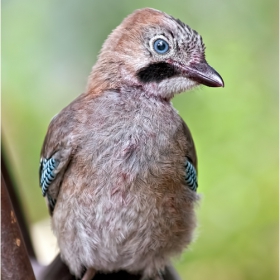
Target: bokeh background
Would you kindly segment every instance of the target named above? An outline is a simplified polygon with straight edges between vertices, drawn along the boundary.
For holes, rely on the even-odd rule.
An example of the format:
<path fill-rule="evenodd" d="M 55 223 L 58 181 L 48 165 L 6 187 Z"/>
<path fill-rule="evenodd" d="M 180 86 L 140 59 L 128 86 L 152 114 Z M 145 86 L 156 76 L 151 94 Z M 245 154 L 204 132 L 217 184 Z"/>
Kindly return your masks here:
<path fill-rule="evenodd" d="M 278 279 L 278 100 L 278 1 L 247 0 L 225 1 L 221 0 L 155 1 L 104 0 L 80 1 L 60 1 L 2 0 L 2 131 L 5 148 L 9 154 L 13 175 L 19 187 L 18 192 L 22 200 L 31 228 L 49 216 L 38 185 L 38 171 L 40 150 L 50 119 L 79 94 L 83 92 L 89 72 L 106 37 L 123 19 L 135 9 L 147 6 L 162 10 L 185 22 L 201 34 L 207 47 L 206 52 L 207 61 L 224 77 L 225 88 L 214 89 L 205 87 L 177 96 L 173 103 L 189 126 L 195 140 L 199 161 L 199 192 L 203 196 L 197 211 L 199 223 L 196 240 L 188 251 L 173 261 L 182 279 L 201 280 L 205 279 L 226 280 L 271 280 Z"/>

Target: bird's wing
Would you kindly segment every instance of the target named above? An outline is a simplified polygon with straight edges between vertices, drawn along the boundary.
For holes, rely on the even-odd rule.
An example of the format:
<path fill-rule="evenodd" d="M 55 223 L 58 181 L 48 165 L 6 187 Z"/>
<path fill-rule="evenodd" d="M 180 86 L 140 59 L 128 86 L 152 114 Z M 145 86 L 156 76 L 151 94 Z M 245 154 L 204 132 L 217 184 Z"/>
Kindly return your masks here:
<path fill-rule="evenodd" d="M 185 165 L 185 181 L 188 186 L 192 191 L 196 191 L 198 187 L 197 178 L 196 170 L 193 165 L 192 165 L 188 159 L 187 158 Z"/>
<path fill-rule="evenodd" d="M 183 125 L 183 129 L 187 142 L 185 169 L 185 181 L 188 186 L 191 190 L 196 191 L 198 187 L 197 176 L 197 159 L 195 147 L 193 139 L 191 135 L 190 131 L 184 121 L 182 119 Z"/>
<path fill-rule="evenodd" d="M 74 127 L 69 111 L 64 109 L 60 114 L 53 118 L 49 126 L 47 134 L 45 138 L 41 153 L 39 176 L 40 178 L 40 186 L 42 191 L 42 195 L 47 198 L 48 205 L 50 214 L 53 213 L 60 188 L 62 182 L 66 171 L 76 150 L 75 139 L 72 132 Z"/>
<path fill-rule="evenodd" d="M 48 206 L 50 214 L 52 215 L 56 202 L 57 197 L 59 193 L 60 186 L 63 179 L 65 173 L 73 155 L 73 147 L 69 146 L 68 148 L 61 147 L 61 149 L 52 154 L 50 157 L 42 155 L 40 162 L 40 169 L 39 173 L 40 179 L 40 184 L 43 196 L 47 198 Z"/>

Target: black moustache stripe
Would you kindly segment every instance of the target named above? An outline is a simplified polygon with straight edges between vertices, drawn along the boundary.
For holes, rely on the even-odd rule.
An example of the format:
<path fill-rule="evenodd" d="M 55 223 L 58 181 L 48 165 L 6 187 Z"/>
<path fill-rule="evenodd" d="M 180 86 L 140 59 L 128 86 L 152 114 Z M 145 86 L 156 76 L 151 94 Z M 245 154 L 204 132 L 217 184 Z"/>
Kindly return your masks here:
<path fill-rule="evenodd" d="M 175 77 L 173 76 L 177 76 L 181 73 L 174 66 L 168 63 L 164 62 L 157 62 L 159 63 L 154 63 L 150 64 L 147 66 L 142 68 L 137 72 L 137 76 L 140 81 L 144 83 L 154 82 L 158 83 L 168 78 Z"/>

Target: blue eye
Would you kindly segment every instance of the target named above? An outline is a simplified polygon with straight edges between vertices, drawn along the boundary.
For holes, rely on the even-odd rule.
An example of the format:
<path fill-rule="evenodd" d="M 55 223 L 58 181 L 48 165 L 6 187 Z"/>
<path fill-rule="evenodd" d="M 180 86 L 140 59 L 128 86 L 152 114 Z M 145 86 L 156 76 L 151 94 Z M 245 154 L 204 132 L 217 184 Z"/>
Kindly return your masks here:
<path fill-rule="evenodd" d="M 161 39 L 157 39 L 154 43 L 154 45 L 153 46 L 155 51 L 159 54 L 163 54 L 167 53 L 168 49 L 169 51 L 169 46 L 167 42 L 165 40 Z"/>

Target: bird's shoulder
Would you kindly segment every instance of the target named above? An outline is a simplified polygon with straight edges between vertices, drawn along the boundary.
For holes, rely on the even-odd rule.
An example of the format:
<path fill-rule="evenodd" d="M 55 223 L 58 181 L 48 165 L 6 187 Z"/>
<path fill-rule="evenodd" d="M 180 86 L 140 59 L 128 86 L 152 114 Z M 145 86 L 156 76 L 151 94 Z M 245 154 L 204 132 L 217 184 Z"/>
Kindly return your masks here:
<path fill-rule="evenodd" d="M 182 130 L 186 140 L 186 155 L 189 160 L 191 163 L 195 168 L 197 171 L 197 157 L 196 150 L 193 138 L 191 132 L 189 128 L 183 119 L 181 117 L 182 123 Z"/>
<path fill-rule="evenodd" d="M 83 106 L 87 107 L 87 102 L 85 102 L 85 94 L 81 94 L 67 106 L 56 115 L 52 119 L 49 125 L 41 151 L 39 175 L 42 194 L 47 197 L 48 205 L 51 216 L 56 203 L 57 197 L 60 189 L 60 185 L 63 179 L 65 173 L 78 147 L 78 141 L 79 137 L 77 129 L 81 118 L 86 118 L 83 113 Z"/>
<path fill-rule="evenodd" d="M 57 150 L 71 142 L 71 145 L 75 145 L 75 142 L 77 142 L 79 131 L 79 125 L 87 120 L 89 115 L 87 111 L 90 106 L 90 99 L 88 102 L 86 94 L 84 93 L 80 95 L 51 119 L 47 131 L 42 148 L 41 152 L 41 156 L 48 158 Z"/>

